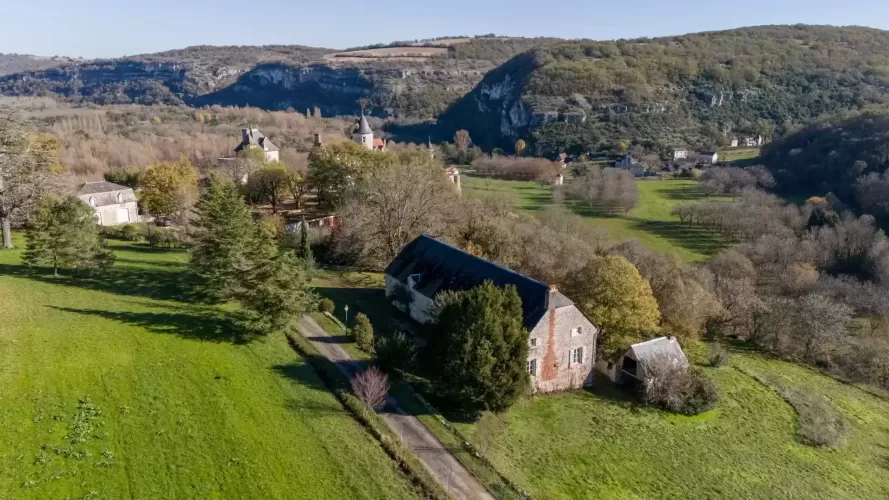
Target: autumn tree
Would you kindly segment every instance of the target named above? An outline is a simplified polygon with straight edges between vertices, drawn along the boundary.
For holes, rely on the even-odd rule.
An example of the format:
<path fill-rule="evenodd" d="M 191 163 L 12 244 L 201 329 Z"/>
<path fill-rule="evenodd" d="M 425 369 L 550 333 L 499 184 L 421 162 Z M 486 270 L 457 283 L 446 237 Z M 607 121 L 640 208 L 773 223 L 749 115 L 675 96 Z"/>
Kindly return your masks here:
<path fill-rule="evenodd" d="M 11 229 L 13 225 L 22 225 L 36 208 L 41 199 L 51 191 L 53 175 L 61 171 L 59 160 L 61 143 L 58 139 L 44 135 L 32 133 L 14 119 L 14 113 L 0 110 L 3 114 L 0 118 L 0 225 L 2 229 L 3 243 L 2 247 L 8 249 L 12 248 Z"/>
<path fill-rule="evenodd" d="M 249 176 L 247 184 L 247 191 L 251 199 L 258 202 L 266 202 L 271 205 L 273 213 L 277 213 L 277 208 L 283 198 L 289 190 L 290 174 L 281 162 L 275 161 L 255 171 Z"/>
<path fill-rule="evenodd" d="M 636 267 L 625 258 L 618 255 L 608 255 L 603 257 L 595 256 L 580 270 L 566 277 L 565 292 L 598 329 L 597 346 L 602 357 L 607 358 L 642 340 L 646 332 L 657 331 L 660 318 L 657 302 L 652 293 L 649 283 L 641 277 Z"/>
<path fill-rule="evenodd" d="M 489 281 L 470 290 L 455 293 L 443 306 L 438 315 L 434 345 L 431 352 L 435 352 L 437 371 L 437 384 L 445 398 L 453 404 L 455 409 L 473 417 L 486 410 L 498 412 L 509 408 L 528 387 L 529 381 L 526 366 L 528 352 L 527 331 L 523 326 L 521 301 L 514 286 L 499 288 Z"/>
<path fill-rule="evenodd" d="M 471 143 L 471 139 L 468 131 L 464 129 L 459 129 L 455 134 L 453 140 L 455 146 L 457 147 L 458 151 L 467 151 Z"/>
<path fill-rule="evenodd" d="M 308 191 L 309 184 L 304 173 L 296 169 L 292 168 L 287 171 L 286 187 L 291 196 L 293 197 L 296 209 L 302 209 L 302 200 Z"/>
<path fill-rule="evenodd" d="M 22 257 L 23 263 L 29 266 L 43 265 L 52 267 L 54 275 L 58 275 L 58 268 L 68 268 L 76 271 L 108 268 L 113 264 L 115 255 L 104 244 L 99 225 L 91 208 L 76 197 L 69 196 L 61 199 L 45 199 L 39 206 L 29 223 L 26 233 L 26 248 Z"/>
<path fill-rule="evenodd" d="M 327 207 L 336 206 L 341 200 L 347 188 L 364 177 L 368 173 L 387 165 L 395 164 L 396 158 L 395 153 L 368 150 L 362 146 L 350 141 L 327 145 L 323 148 L 315 148 L 309 155 L 309 163 L 308 180 L 310 184 L 317 192 L 319 203 Z"/>
<path fill-rule="evenodd" d="M 143 210 L 156 217 L 167 218 L 182 222 L 188 211 L 197 199 L 198 193 L 198 172 L 184 155 L 176 162 L 165 162 L 149 166 L 141 177 L 140 182 L 141 189 L 139 195 L 139 200 Z"/>
<path fill-rule="evenodd" d="M 527 146 L 526 142 L 522 139 L 518 139 L 515 144 L 515 150 L 516 156 L 521 156 L 524 152 Z"/>
<path fill-rule="evenodd" d="M 196 230 L 193 236 L 194 244 L 192 248 L 190 266 L 201 281 L 206 294 L 216 300 L 224 300 L 230 297 L 240 278 L 239 267 L 245 259 L 250 246 L 255 224 L 237 186 L 229 180 L 211 176 L 206 190 L 201 196 L 195 206 L 196 218 L 195 222 Z"/>
<path fill-rule="evenodd" d="M 417 150 L 406 150 L 398 153 L 397 164 L 373 170 L 348 190 L 340 207 L 341 223 L 334 235 L 337 251 L 357 261 L 378 266 L 390 261 L 411 240 L 424 233 L 438 237 L 449 229 L 448 218 L 455 213 L 458 196 L 454 186 L 445 177 L 441 164 L 431 158 L 425 152 Z"/>

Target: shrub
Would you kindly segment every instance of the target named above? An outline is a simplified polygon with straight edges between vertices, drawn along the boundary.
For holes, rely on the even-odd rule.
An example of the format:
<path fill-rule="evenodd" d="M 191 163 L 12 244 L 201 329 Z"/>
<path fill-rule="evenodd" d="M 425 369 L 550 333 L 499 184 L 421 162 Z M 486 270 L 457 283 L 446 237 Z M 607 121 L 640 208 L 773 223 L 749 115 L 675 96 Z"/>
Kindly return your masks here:
<path fill-rule="evenodd" d="M 335 304 L 331 299 L 325 298 L 319 301 L 318 307 L 318 311 L 326 313 L 332 313 L 335 309 Z"/>
<path fill-rule="evenodd" d="M 126 224 L 120 228 L 120 237 L 128 241 L 143 241 L 145 238 L 145 233 L 141 227 L 133 224 Z"/>
<path fill-rule="evenodd" d="M 716 368 L 722 367 L 728 363 L 730 359 L 730 353 L 721 343 L 714 343 L 709 346 L 708 359 L 709 365 Z"/>
<path fill-rule="evenodd" d="M 169 228 L 155 227 L 150 230 L 147 235 L 147 240 L 150 247 L 177 248 L 187 247 L 185 235 L 181 232 L 177 230 Z"/>
<path fill-rule="evenodd" d="M 387 374 L 376 367 L 371 367 L 366 370 L 353 376 L 350 381 L 353 393 L 373 409 L 378 410 L 382 409 L 386 404 L 390 387 Z"/>
<path fill-rule="evenodd" d="M 372 326 L 366 315 L 362 313 L 358 313 L 355 317 L 355 326 L 352 328 L 351 333 L 359 348 L 364 351 L 370 353 L 373 351 L 374 345 L 374 334 Z"/>
<path fill-rule="evenodd" d="M 379 335 L 374 337 L 374 350 L 376 353 L 377 360 L 384 368 L 393 369 L 399 368 L 404 369 L 409 369 L 414 363 L 417 353 L 417 347 L 415 343 L 402 332 L 397 332 L 387 335 Z"/>
<path fill-rule="evenodd" d="M 697 415 L 715 407 L 719 399 L 718 389 L 715 383 L 698 370 L 686 367 L 667 356 L 657 356 L 645 363 L 645 381 L 642 387 L 641 397 L 644 403 L 653 406 L 659 407 L 672 412 L 688 415 Z"/>

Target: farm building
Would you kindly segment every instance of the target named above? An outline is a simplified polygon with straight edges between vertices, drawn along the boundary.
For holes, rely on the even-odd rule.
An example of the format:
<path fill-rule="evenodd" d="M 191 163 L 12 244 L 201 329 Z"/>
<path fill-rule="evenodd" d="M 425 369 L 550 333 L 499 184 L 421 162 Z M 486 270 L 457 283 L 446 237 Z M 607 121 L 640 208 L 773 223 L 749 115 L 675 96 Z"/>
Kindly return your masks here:
<path fill-rule="evenodd" d="M 138 212 L 137 199 L 132 188 L 105 181 L 86 182 L 77 193 L 77 197 L 92 207 L 96 218 L 100 225 L 108 226 L 138 221 Z"/>
<path fill-rule="evenodd" d="M 497 286 L 514 285 L 522 302 L 524 324 L 529 333 L 529 351 L 527 365 L 533 392 L 542 393 L 592 385 L 597 329 L 577 308 L 572 302 L 555 288 L 425 235 L 421 235 L 402 249 L 385 270 L 386 295 L 393 304 L 421 323 L 434 321 L 436 294 L 445 291 L 461 291 L 470 289 L 490 280 Z"/>
<path fill-rule="evenodd" d="M 644 372 L 646 363 L 660 356 L 664 356 L 683 367 L 688 367 L 688 361 L 677 340 L 671 336 L 665 336 L 632 345 L 625 352 L 610 360 L 599 360 L 596 364 L 596 369 L 605 375 L 613 382 L 620 385 L 630 385 L 644 382 Z"/>
<path fill-rule="evenodd" d="M 698 156 L 697 163 L 701 164 L 710 165 L 714 164 L 718 162 L 718 153 L 714 152 L 703 152 Z"/>
<path fill-rule="evenodd" d="M 237 154 L 248 148 L 261 148 L 265 153 L 265 161 L 275 161 L 279 160 L 279 148 L 276 146 L 256 128 L 242 128 L 242 142 L 234 150 Z"/>

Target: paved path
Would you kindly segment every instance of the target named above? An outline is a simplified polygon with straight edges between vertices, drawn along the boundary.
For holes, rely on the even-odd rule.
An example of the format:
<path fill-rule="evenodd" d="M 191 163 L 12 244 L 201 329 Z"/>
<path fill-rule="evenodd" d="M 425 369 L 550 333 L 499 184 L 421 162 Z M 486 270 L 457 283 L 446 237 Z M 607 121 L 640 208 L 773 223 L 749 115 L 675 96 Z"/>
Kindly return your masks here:
<path fill-rule="evenodd" d="M 422 462 L 450 492 L 456 499 L 477 499 L 494 500 L 494 498 L 437 438 L 415 417 L 401 410 L 396 400 L 390 397 L 388 406 L 380 413 L 391 428 L 401 436 L 402 440 L 419 458 Z M 298 329 L 323 355 L 335 363 L 338 368 L 348 377 L 363 369 L 365 362 L 353 360 L 349 353 L 326 332 L 315 320 L 307 315 L 297 321 Z"/>

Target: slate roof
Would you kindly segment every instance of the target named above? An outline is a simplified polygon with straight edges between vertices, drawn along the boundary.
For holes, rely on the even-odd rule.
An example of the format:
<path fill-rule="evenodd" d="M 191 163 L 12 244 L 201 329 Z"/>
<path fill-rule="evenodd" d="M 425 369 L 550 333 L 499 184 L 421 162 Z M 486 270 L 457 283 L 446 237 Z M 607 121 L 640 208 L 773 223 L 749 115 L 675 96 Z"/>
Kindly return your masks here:
<path fill-rule="evenodd" d="M 113 205 L 117 205 L 129 202 L 136 202 L 137 198 L 133 190 L 129 187 L 105 181 L 100 181 L 96 182 L 88 182 L 83 185 L 77 194 L 79 198 L 88 203 L 91 197 L 93 200 L 93 205 L 97 207 Z M 117 197 L 118 192 L 122 196 L 120 201 Z"/>
<path fill-rule="evenodd" d="M 472 255 L 460 249 L 426 235 L 421 235 L 403 248 L 386 269 L 384 273 L 404 283 L 410 275 L 418 275 L 414 290 L 431 299 L 439 292 L 447 290 L 456 291 L 468 290 L 489 280 L 499 287 L 514 285 L 522 302 L 524 325 L 529 331 L 535 327 L 548 309 L 550 297 L 548 285 L 486 260 Z M 554 307 L 562 307 L 573 304 L 568 298 L 555 291 L 552 298 Z"/>
<path fill-rule="evenodd" d="M 279 151 L 279 148 L 276 146 L 257 129 L 247 129 L 246 136 L 246 140 L 242 140 L 242 143 L 235 148 L 235 152 L 241 152 L 245 147 L 252 146 L 256 146 L 260 147 L 265 151 Z"/>
<path fill-rule="evenodd" d="M 77 194 L 79 195 L 103 193 L 127 190 L 132 190 L 129 187 L 105 181 L 97 181 L 93 182 L 86 182 L 80 189 Z"/>
<path fill-rule="evenodd" d="M 688 366 L 688 361 L 678 342 L 674 337 L 660 337 L 633 345 L 629 348 L 632 351 L 637 362 L 643 363 L 659 355 L 665 355 L 677 360 L 684 366 Z"/>
<path fill-rule="evenodd" d="M 373 132 L 366 118 L 362 112 L 361 116 L 358 123 L 358 128 L 356 132 L 358 134 L 372 134 Z"/>

